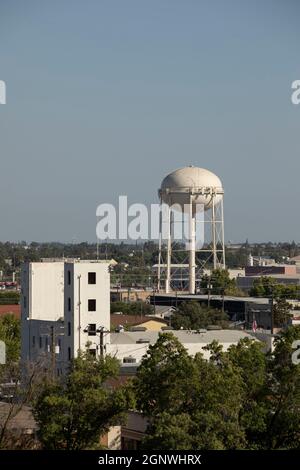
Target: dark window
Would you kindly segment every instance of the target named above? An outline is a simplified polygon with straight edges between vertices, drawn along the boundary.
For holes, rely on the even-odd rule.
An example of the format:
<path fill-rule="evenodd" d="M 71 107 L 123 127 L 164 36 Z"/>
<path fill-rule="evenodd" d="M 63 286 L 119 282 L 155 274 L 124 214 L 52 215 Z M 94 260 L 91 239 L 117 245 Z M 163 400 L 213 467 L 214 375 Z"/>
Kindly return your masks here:
<path fill-rule="evenodd" d="M 89 349 L 89 353 L 92 357 L 96 357 L 96 349 Z"/>
<path fill-rule="evenodd" d="M 96 272 L 89 272 L 88 275 L 88 284 L 96 284 Z"/>
<path fill-rule="evenodd" d="M 68 347 L 68 360 L 71 360 L 71 347 Z"/>
<path fill-rule="evenodd" d="M 68 275 L 67 273 L 68 279 L 68 285 L 71 285 L 71 272 L 72 271 L 68 270 Z"/>
<path fill-rule="evenodd" d="M 68 322 L 68 336 L 71 336 L 71 322 Z"/>
<path fill-rule="evenodd" d="M 70 313 L 71 309 L 71 299 L 69 296 L 68 301 L 68 310 Z"/>
<path fill-rule="evenodd" d="M 35 336 L 33 336 L 32 339 L 32 344 L 34 348 L 35 346 Z"/>
<path fill-rule="evenodd" d="M 23 304 L 24 308 L 27 308 L 27 299 L 25 295 L 23 298 Z"/>
<path fill-rule="evenodd" d="M 89 299 L 88 302 L 88 311 L 96 311 L 96 299 Z"/>
<path fill-rule="evenodd" d="M 48 351 L 48 336 L 46 336 L 45 341 L 45 350 Z"/>
<path fill-rule="evenodd" d="M 40 337 L 39 340 L 39 347 L 42 348 L 42 337 Z"/>
<path fill-rule="evenodd" d="M 91 336 L 95 336 L 96 334 L 96 324 L 89 324 L 88 327 L 88 335 Z"/>

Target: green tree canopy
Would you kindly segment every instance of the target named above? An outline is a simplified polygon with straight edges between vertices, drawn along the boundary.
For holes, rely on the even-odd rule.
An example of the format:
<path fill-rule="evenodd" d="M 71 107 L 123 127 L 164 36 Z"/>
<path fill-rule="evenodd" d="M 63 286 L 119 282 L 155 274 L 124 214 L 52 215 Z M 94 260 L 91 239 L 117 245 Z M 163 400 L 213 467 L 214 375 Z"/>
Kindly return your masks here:
<path fill-rule="evenodd" d="M 16 362 L 20 359 L 21 336 L 21 331 L 20 320 L 11 314 L 7 314 L 0 317 L 0 340 L 4 341 L 6 346 L 6 360 L 9 364 L 9 362 Z"/>
<path fill-rule="evenodd" d="M 189 302 L 184 302 L 180 304 L 178 308 L 172 316 L 171 320 L 171 324 L 174 329 L 198 329 L 205 328 L 209 325 L 218 325 L 224 328 L 228 327 L 228 318 L 227 314 L 223 312 L 219 309 L 216 309 L 201 305 L 195 301 Z"/>
<path fill-rule="evenodd" d="M 211 294 L 218 295 L 229 295 L 244 296 L 243 292 L 237 288 L 235 279 L 231 279 L 229 273 L 228 269 L 213 269 L 210 275 L 206 274 L 202 278 L 200 286 L 203 290 L 210 291 Z"/>
<path fill-rule="evenodd" d="M 39 438 L 44 448 L 51 450 L 56 449 L 76 450 L 100 447 L 100 437 L 112 426 L 121 422 L 125 411 L 129 409 L 131 402 L 131 395 L 129 387 L 124 387 L 111 390 L 106 384 L 107 380 L 118 375 L 119 364 L 117 360 L 108 356 L 96 360 L 87 352 L 72 361 L 71 367 L 66 379 L 60 382 L 45 382 L 34 405 L 34 414 L 39 426 Z"/>
<path fill-rule="evenodd" d="M 191 357 L 171 333 L 162 334 L 156 344 L 150 348 L 143 359 L 135 380 L 135 386 L 138 409 L 148 418 L 148 426 L 142 448 L 149 450 L 254 449 L 300 449 L 300 365 L 292 362 L 293 342 L 300 339 L 300 327 L 290 327 L 276 338 L 274 352 L 266 355 L 262 350 L 262 344 L 254 339 L 246 338 L 224 351 L 216 341 L 205 347 L 210 353 L 210 359 L 205 361 L 201 354 Z"/>

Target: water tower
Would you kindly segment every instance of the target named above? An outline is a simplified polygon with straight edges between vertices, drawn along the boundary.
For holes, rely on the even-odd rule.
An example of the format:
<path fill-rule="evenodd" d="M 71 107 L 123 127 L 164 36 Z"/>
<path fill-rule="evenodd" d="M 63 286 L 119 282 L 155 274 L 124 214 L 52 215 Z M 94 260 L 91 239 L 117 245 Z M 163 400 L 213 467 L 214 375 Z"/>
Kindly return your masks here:
<path fill-rule="evenodd" d="M 196 286 L 199 282 L 205 268 L 225 268 L 224 226 L 223 207 L 223 197 L 224 191 L 220 179 L 213 173 L 205 169 L 191 166 L 176 170 L 165 177 L 159 190 L 161 208 L 158 271 L 158 290 L 162 289 L 164 284 L 165 292 L 169 293 L 173 290 L 178 290 L 178 272 L 183 269 L 188 273 L 188 289 L 191 294 L 196 293 Z M 188 232 L 186 239 L 180 241 L 174 236 L 176 223 L 180 223 L 185 226 L 184 232 Z M 179 213 L 181 218 L 177 219 Z"/>

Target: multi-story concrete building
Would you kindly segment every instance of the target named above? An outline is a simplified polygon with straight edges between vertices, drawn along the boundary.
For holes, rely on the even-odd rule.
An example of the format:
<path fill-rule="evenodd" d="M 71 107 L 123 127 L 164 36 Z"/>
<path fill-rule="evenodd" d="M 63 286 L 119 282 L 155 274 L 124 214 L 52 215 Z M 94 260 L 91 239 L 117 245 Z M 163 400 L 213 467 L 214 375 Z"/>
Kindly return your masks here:
<path fill-rule="evenodd" d="M 110 301 L 109 288 L 110 284 L 108 264 L 101 261 L 89 261 L 73 259 L 71 260 L 54 260 L 35 263 L 27 263 L 23 266 L 21 276 L 22 292 L 21 301 L 22 343 L 22 360 L 35 362 L 39 360 L 49 362 L 57 375 L 63 373 L 68 364 L 70 359 L 77 356 L 79 350 L 83 350 L 88 346 L 92 353 L 96 355 L 104 351 L 105 345 L 110 335 L 102 335 L 100 330 L 109 331 L 110 327 Z"/>

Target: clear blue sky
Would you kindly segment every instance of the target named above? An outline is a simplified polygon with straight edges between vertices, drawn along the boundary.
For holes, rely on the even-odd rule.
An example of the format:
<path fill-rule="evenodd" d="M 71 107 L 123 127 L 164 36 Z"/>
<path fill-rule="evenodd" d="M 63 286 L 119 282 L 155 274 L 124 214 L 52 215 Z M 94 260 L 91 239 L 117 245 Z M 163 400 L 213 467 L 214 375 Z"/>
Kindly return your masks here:
<path fill-rule="evenodd" d="M 300 78 L 300 2 L 295 0 L 122 0 L 0 0 L 0 79 L 7 83 L 7 104 L 0 107 L 0 240 L 72 241 L 95 240 L 95 209 L 100 202 L 115 202 L 118 194 L 127 194 L 131 202 L 156 202 L 158 188 L 163 177 L 173 169 L 190 164 L 210 169 L 222 179 L 226 193 L 225 206 L 226 240 L 300 240 L 299 196 L 300 156 L 300 106 L 291 105 L 291 82 Z"/>

